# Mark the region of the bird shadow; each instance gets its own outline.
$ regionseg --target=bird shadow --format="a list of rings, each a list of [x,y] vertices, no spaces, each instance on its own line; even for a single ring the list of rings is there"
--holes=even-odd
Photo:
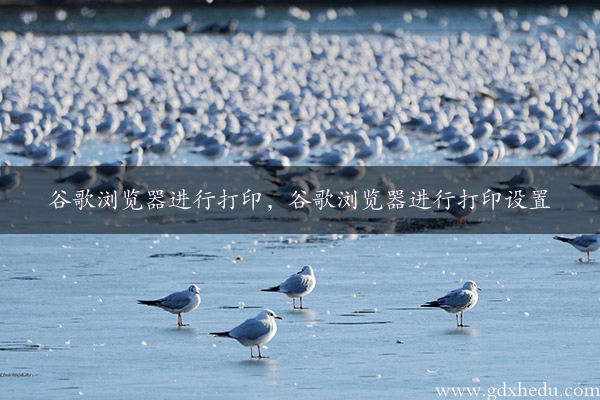
[[[184,334],[188,335],[195,336],[199,335],[201,332],[199,328],[196,328],[188,326],[184,326],[180,327],[179,326],[175,326],[173,327],[165,328],[164,331],[169,334],[179,334],[183,335]]]
[[[316,312],[312,310],[305,308],[301,309],[289,309],[285,311],[284,310],[283,316],[284,314],[283,321],[286,321],[287,317],[294,318],[295,316],[299,316],[303,318],[306,322],[314,322],[314,321],[316,317]]]
[[[446,331],[443,332],[448,335],[461,335],[474,337],[479,335],[479,330],[475,328],[467,327],[454,327],[456,328],[444,330]]]
[[[239,361],[239,365],[245,368],[252,368],[259,369],[268,373],[268,374],[272,374],[276,372],[278,368],[278,364],[277,360],[269,357],[260,358],[246,359]]]

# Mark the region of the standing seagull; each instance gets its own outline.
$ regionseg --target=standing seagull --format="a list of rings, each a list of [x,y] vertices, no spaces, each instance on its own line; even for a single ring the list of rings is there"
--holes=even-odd
[[[241,344],[246,347],[250,347],[251,351],[251,358],[269,358],[261,355],[260,345],[269,342],[275,335],[277,331],[277,327],[275,319],[283,319],[269,309],[263,309],[256,317],[248,319],[239,325],[229,331],[221,332],[213,332],[210,334],[217,336],[234,338]],[[258,356],[254,356],[252,349],[256,345],[258,349]]]
[[[197,286],[193,284],[187,290],[173,293],[167,296],[157,300],[138,300],[138,304],[142,304],[159,307],[171,313],[178,315],[178,327],[190,325],[188,324],[183,324],[182,319],[182,314],[195,310],[201,304],[200,290]]]
[[[303,297],[311,293],[315,287],[316,283],[316,280],[313,269],[310,265],[306,265],[297,273],[292,275],[285,281],[279,285],[266,289],[262,289],[262,291],[275,292],[280,292],[284,293],[289,297],[293,299],[293,308],[297,310],[295,299],[300,298],[300,309],[303,309],[302,301]]]
[[[8,192],[16,188],[20,185],[21,180],[21,176],[19,171],[12,171],[0,176],[0,189],[4,194],[4,199],[8,202]]]
[[[420,306],[423,307],[437,307],[441,308],[447,312],[455,314],[456,318],[457,327],[467,327],[468,325],[463,325],[463,312],[472,308],[478,303],[478,295],[477,291],[481,290],[474,281],[469,280],[464,284],[462,288],[454,290],[442,297],[441,297],[434,301],[430,301]],[[460,313],[460,324],[458,319]]]
[[[590,252],[597,251],[600,247],[600,232],[595,234],[590,234],[582,235],[572,238],[568,238],[560,236],[555,236],[554,239],[571,244],[574,247],[579,251],[587,253],[589,263],[591,261],[590,256]]]

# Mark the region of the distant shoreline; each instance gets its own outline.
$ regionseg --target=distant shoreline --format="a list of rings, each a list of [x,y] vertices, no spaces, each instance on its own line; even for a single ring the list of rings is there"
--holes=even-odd
[[[433,0],[403,0],[399,1],[389,0],[375,0],[371,1],[359,0],[328,0],[324,1],[314,0],[213,0],[211,4],[204,0],[171,0],[166,5],[164,0],[0,0],[0,7],[23,8],[43,8],[50,7],[55,8],[66,7],[109,7],[120,6],[133,7],[148,6],[203,7],[221,8],[226,7],[250,7],[261,6],[280,7],[295,6],[299,7],[308,6],[336,7],[383,6],[412,6],[416,7],[437,6],[497,6],[501,7],[514,6],[556,6],[560,5],[573,6],[597,6],[597,2],[586,0],[549,0],[541,4],[537,1],[525,0],[476,1],[472,0],[453,1]]]

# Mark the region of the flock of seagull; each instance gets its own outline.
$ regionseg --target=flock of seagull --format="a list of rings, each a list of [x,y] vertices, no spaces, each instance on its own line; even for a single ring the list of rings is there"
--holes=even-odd
[[[283,319],[270,309],[262,309],[256,317],[248,319],[239,325],[227,331],[209,333],[215,336],[233,338],[245,347],[249,347],[251,352],[251,358],[266,358],[262,354],[260,346],[269,342],[275,335],[277,331],[276,319]],[[478,293],[481,289],[474,281],[470,280],[465,282],[463,286],[450,292],[436,300],[426,302],[420,307],[431,308],[438,308],[455,315],[457,328],[469,327],[463,323],[463,313],[475,307],[478,301]],[[195,285],[191,285],[187,290],[173,293],[157,300],[138,300],[139,304],[158,307],[178,315],[178,327],[186,326],[182,320],[182,314],[193,311],[201,304],[200,289]],[[316,285],[316,280],[312,266],[307,265],[279,285],[261,290],[268,292],[281,292],[293,299],[293,309],[303,309],[302,299],[313,291]],[[586,253],[590,262],[590,252],[600,250],[600,233],[568,238],[556,235],[554,239],[569,243],[578,250]],[[258,355],[254,356],[253,347],[257,347]],[[300,304],[296,307],[296,297]]]
[[[227,337],[235,339],[244,346],[251,349],[251,358],[263,358],[260,345],[268,343],[275,336],[277,329],[276,319],[283,319],[269,309],[264,309],[254,318],[248,319],[241,324],[228,331],[218,332],[212,332],[211,334],[220,337]],[[178,315],[178,327],[186,326],[182,320],[182,314],[195,310],[201,304],[200,291],[196,285],[191,285],[187,290],[173,293],[157,300],[138,300],[138,304],[158,307],[171,313]],[[316,285],[316,280],[312,266],[306,265],[297,273],[292,275],[279,285],[262,290],[269,292],[281,292],[293,299],[293,309],[303,309],[302,298],[313,291]],[[258,355],[254,356],[252,349],[257,346]],[[296,306],[296,298],[299,298],[300,303],[299,307]]]
[[[542,157],[586,171],[597,163],[600,133],[595,26],[582,23],[567,32],[547,33],[516,43],[501,36],[472,35],[466,32],[433,40],[409,33],[396,37],[379,38],[331,35],[249,35],[241,32],[218,40],[205,35],[168,34],[133,37],[124,35],[84,36],[3,35],[0,62],[5,79],[0,80],[0,140],[4,158],[25,165],[38,165],[61,172],[76,164],[134,168],[142,164],[173,163],[188,157],[201,157],[214,164],[233,154],[242,165],[257,163],[271,165],[316,164],[333,167],[357,164],[395,164],[403,153],[408,158],[420,142],[432,153],[440,150],[450,162],[470,168],[500,164],[508,154],[537,164]],[[117,159],[97,160],[99,153],[83,155],[85,149],[107,141],[129,154]],[[507,17],[496,10],[484,15],[500,24]],[[6,185],[0,187],[5,193],[11,189]]]
[[[11,164],[37,166],[57,172],[56,184],[68,184],[78,189],[89,189],[91,194],[125,189],[124,175],[143,165],[188,163],[188,157],[200,157],[215,165],[223,160],[277,171],[273,180],[278,189],[268,194],[278,205],[289,210],[291,192],[316,188],[308,168],[303,176],[283,177],[290,165],[319,165],[346,179],[359,179],[363,166],[408,164],[416,154],[432,165],[444,161],[472,169],[487,165],[501,165],[504,158],[513,157],[524,163],[544,165],[546,158],[551,164],[573,166],[586,174],[597,164],[600,145],[600,92],[596,19],[563,29],[559,22],[554,30],[533,36],[510,28],[509,15],[496,10],[483,11],[480,17],[493,20],[498,30],[490,36],[462,32],[429,39],[408,32],[392,37],[303,34],[270,35],[238,33],[222,38],[173,32],[166,35],[20,35],[0,32],[0,162],[0,188],[5,198],[21,184],[21,175]],[[278,316],[267,308],[235,328],[214,335],[234,338],[245,346],[259,349],[276,334]],[[463,327],[462,314],[477,304],[479,287],[470,280],[462,287],[422,307],[438,307],[456,315],[457,326]],[[150,301],[140,300],[141,304],[159,307],[178,315],[178,325],[183,327],[182,314],[196,309],[200,303],[199,288],[193,284],[188,290]],[[284,293],[293,299],[294,307],[316,287],[313,270],[309,265],[278,286],[263,290]],[[518,190],[530,195],[534,179],[525,167],[524,172],[491,188],[501,193]],[[572,238],[554,237],[588,254],[600,248],[600,233]],[[571,184],[600,203],[600,185]],[[93,149],[111,144],[122,155],[110,159]],[[462,225],[471,211],[450,206],[448,210]],[[392,183],[382,176],[378,186],[384,193],[392,190]],[[86,165],[67,175],[62,175],[75,165]],[[509,37],[514,33],[525,35],[522,40]],[[141,199],[148,189],[138,185]]]
[[[152,188],[127,177],[140,165],[176,165],[229,163],[263,168],[275,175],[276,189],[266,195],[285,210],[310,213],[310,207],[291,210],[293,188],[315,192],[317,186],[308,167],[303,177],[285,177],[290,165],[319,167],[342,179],[358,181],[368,165],[410,165],[418,157],[425,164],[451,163],[469,168],[474,173],[479,166],[521,163],[536,165],[569,165],[581,171],[582,180],[597,163],[600,137],[600,117],[594,25],[582,23],[567,32],[549,33],[515,42],[500,36],[473,35],[467,32],[426,40],[415,34],[381,38],[358,36],[288,34],[281,36],[238,33],[225,37],[171,33],[166,35],[40,36],[3,34],[0,60],[4,78],[0,81],[0,186],[6,201],[25,178],[12,165],[34,165],[57,172],[56,185],[70,185],[78,190],[89,189],[91,195],[135,189],[142,203]],[[490,188],[504,195],[519,189],[528,199],[535,188],[526,178],[520,183],[511,180]],[[452,203],[447,211],[463,226],[474,211]],[[600,202],[600,185],[572,182],[572,186]],[[378,187],[384,193],[393,192],[393,184],[382,175]],[[495,11],[487,16],[500,24],[504,16]],[[337,200],[334,205],[340,214],[346,211]]]
[[[235,339],[244,346],[250,348],[251,358],[269,358],[262,355],[261,345],[268,343],[275,335],[277,331],[276,319],[283,319],[270,309],[262,309],[257,316],[246,320],[239,325],[227,331],[209,333],[217,337],[227,337]],[[468,327],[463,322],[463,313],[477,305],[479,288],[474,281],[468,281],[460,288],[452,291],[434,301],[430,301],[422,305],[422,307],[435,307],[440,308],[449,313],[455,314],[457,327]],[[182,314],[194,311],[201,304],[200,290],[194,283],[187,290],[173,293],[165,297],[155,300],[138,300],[139,304],[158,307],[171,313],[178,315],[178,327],[187,326],[182,320]],[[262,290],[269,292],[281,292],[293,299],[293,309],[303,309],[302,298],[312,292],[316,285],[316,280],[312,266],[307,265],[279,285]],[[296,306],[295,298],[299,298],[300,303],[299,307]],[[253,350],[257,346],[257,355],[255,356]]]
[[[270,309],[262,309],[256,317],[247,319],[239,325],[227,331],[213,332],[209,334],[219,337],[226,337],[235,339],[244,346],[250,348],[251,358],[269,358],[262,355],[261,345],[268,343],[275,335],[277,331],[276,319],[283,319]],[[463,321],[463,313],[473,308],[477,304],[479,297],[478,293],[481,289],[473,280],[467,280],[462,287],[451,291],[435,300],[424,303],[420,307],[429,308],[438,308],[455,315],[457,328],[468,327]],[[178,327],[188,326],[182,322],[182,314],[194,311],[201,304],[200,291],[197,285],[193,284],[186,290],[177,292],[156,300],[138,300],[138,304],[153,306],[178,315]],[[279,285],[264,289],[261,291],[282,293],[293,299],[293,309],[304,309],[302,299],[313,291],[316,285],[316,280],[312,266],[307,265]],[[589,254],[600,249],[600,232],[595,234],[583,235],[570,238],[555,235],[554,239],[571,244],[576,249],[587,254],[588,262],[592,261]],[[255,356],[253,350],[257,346],[257,355]],[[297,297],[299,301],[299,306],[295,305]]]

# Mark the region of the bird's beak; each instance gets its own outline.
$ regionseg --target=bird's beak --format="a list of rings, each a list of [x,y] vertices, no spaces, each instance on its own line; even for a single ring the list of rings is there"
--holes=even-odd
[[[483,290],[479,287],[477,287],[477,289],[478,291]]]
[[[278,316],[273,317],[276,319],[282,320],[282,317]]]

